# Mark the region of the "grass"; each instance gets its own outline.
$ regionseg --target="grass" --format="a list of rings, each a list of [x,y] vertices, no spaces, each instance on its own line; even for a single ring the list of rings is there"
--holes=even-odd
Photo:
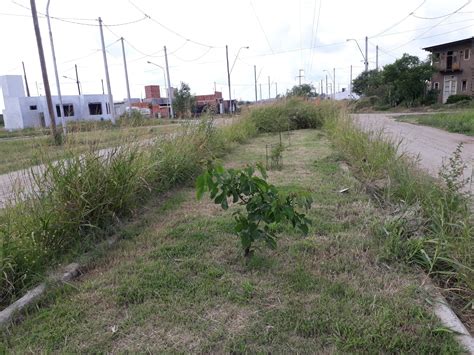
[[[442,287],[446,290],[445,294],[459,315],[470,329],[474,329],[474,313],[472,307],[474,296],[474,223],[470,206],[470,197],[460,192],[463,184],[458,168],[462,165],[458,155],[453,156],[451,163],[442,170],[443,180],[437,180],[420,171],[416,162],[405,156],[398,151],[399,142],[386,138],[381,131],[364,132],[355,127],[347,116],[342,115],[335,120],[326,121],[326,127],[336,147],[351,164],[357,176],[366,186],[367,191],[391,214],[378,228],[379,240],[383,247],[382,258],[390,261],[397,260],[421,267]]]
[[[137,218],[122,229],[120,242],[108,253],[97,259],[84,276],[63,288],[51,291],[42,301],[42,308],[31,307],[22,322],[4,330],[0,352],[155,352],[322,353],[346,352],[373,353],[460,353],[452,335],[438,324],[424,299],[429,297],[421,287],[419,277],[407,272],[401,264],[387,265],[377,260],[382,248],[373,237],[371,228],[382,216],[359,182],[341,168],[340,154],[332,149],[324,132],[307,130],[294,132],[290,146],[285,149],[283,170],[270,172],[270,181],[282,189],[311,191],[316,202],[310,214],[314,226],[306,238],[289,228],[282,229],[277,250],[262,248],[247,263],[242,255],[238,239],[232,232],[232,210],[224,212],[210,201],[196,202],[193,188],[183,188],[163,199],[150,201]],[[265,135],[235,149],[224,165],[236,167],[264,159],[266,144],[277,143],[276,135]],[[342,187],[349,188],[349,193],[338,193]]]
[[[466,111],[457,112],[441,113],[421,115],[406,115],[397,117],[398,121],[413,123],[428,126],[439,128],[449,132],[466,134],[467,135],[474,136],[474,110],[464,110]]]
[[[0,174],[22,169],[44,162],[61,159],[73,153],[82,153],[88,150],[93,146],[98,149],[107,148],[117,146],[126,142],[149,139],[155,137],[161,133],[169,133],[176,130],[177,125],[163,125],[156,127],[144,127],[140,126],[117,129],[105,129],[85,131],[78,130],[69,134],[66,143],[61,146],[56,146],[52,144],[49,136],[39,135],[35,137],[22,138],[11,140],[0,140]]]
[[[45,161],[43,171],[31,170],[26,177],[29,188],[24,191],[18,191],[17,200],[3,209],[0,220],[0,304],[7,304],[19,296],[27,289],[44,278],[44,274],[58,263],[71,257],[71,253],[80,253],[91,248],[93,244],[107,236],[116,224],[133,213],[134,209],[151,195],[169,190],[173,186],[187,182],[199,173],[205,162],[213,157],[222,155],[234,143],[255,132],[253,126],[244,121],[219,129],[214,128],[208,120],[197,124],[182,125],[174,138],[161,138],[143,147],[139,141],[126,144],[122,141],[119,148],[109,150],[104,153],[91,148],[79,156],[75,150],[62,160],[55,162]]]

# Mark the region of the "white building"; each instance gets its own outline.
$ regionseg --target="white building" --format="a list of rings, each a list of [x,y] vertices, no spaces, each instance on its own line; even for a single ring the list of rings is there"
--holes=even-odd
[[[22,75],[7,75],[5,76],[0,76],[0,87],[2,88],[5,108],[3,114],[6,129],[10,130],[27,128],[32,127],[45,127],[49,126],[51,122],[45,96],[35,97],[26,97],[24,89]],[[110,109],[107,95],[63,95],[62,98],[64,113],[66,121],[79,120],[107,120],[111,119]],[[61,124],[59,100],[57,96],[53,96],[52,99],[57,116],[56,123]]]

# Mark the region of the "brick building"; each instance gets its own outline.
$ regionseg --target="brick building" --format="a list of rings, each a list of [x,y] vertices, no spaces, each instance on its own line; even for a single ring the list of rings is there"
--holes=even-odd
[[[130,105],[133,107],[142,108],[146,108],[150,109],[151,115],[158,118],[170,118],[168,98],[161,98],[160,85],[149,85],[145,87],[145,98],[140,102],[134,102]]]
[[[459,94],[465,94],[474,97],[474,58],[473,54],[474,46],[474,37],[469,38],[424,48],[423,49],[432,53],[432,64],[436,71],[432,76],[431,85],[433,89],[439,90],[438,101],[445,103],[449,96]]]

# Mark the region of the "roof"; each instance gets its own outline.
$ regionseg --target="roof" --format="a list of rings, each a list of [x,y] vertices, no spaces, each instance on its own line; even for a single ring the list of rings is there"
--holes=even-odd
[[[428,47],[423,48],[424,50],[429,51],[431,52],[435,50],[440,49],[443,47],[452,46],[468,43],[472,43],[474,39],[474,36],[468,38],[456,41],[440,44]]]

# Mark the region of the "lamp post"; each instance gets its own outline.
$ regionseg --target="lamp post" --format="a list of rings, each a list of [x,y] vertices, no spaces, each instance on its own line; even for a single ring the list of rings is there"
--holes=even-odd
[[[229,110],[232,115],[233,111],[232,99],[231,90],[231,85],[230,76],[234,67],[236,63],[236,61],[242,49],[249,49],[249,46],[244,46],[239,48],[239,49],[232,65],[231,69],[229,69],[228,47],[226,44],[226,53],[227,67],[228,77],[229,97]]]
[[[149,61],[147,61],[147,63],[155,66],[161,69],[162,69],[164,78],[165,89],[168,94],[168,98],[169,112],[169,117],[171,117],[170,113],[171,105],[172,105],[171,101],[170,92],[168,92],[168,90],[166,82],[165,68],[153,62]]]
[[[355,39],[346,39],[347,42],[352,41],[353,41],[356,43],[359,50],[364,60],[365,70],[366,73],[368,70],[368,60],[367,56],[368,46],[368,37],[365,37],[365,56],[357,40]]]

